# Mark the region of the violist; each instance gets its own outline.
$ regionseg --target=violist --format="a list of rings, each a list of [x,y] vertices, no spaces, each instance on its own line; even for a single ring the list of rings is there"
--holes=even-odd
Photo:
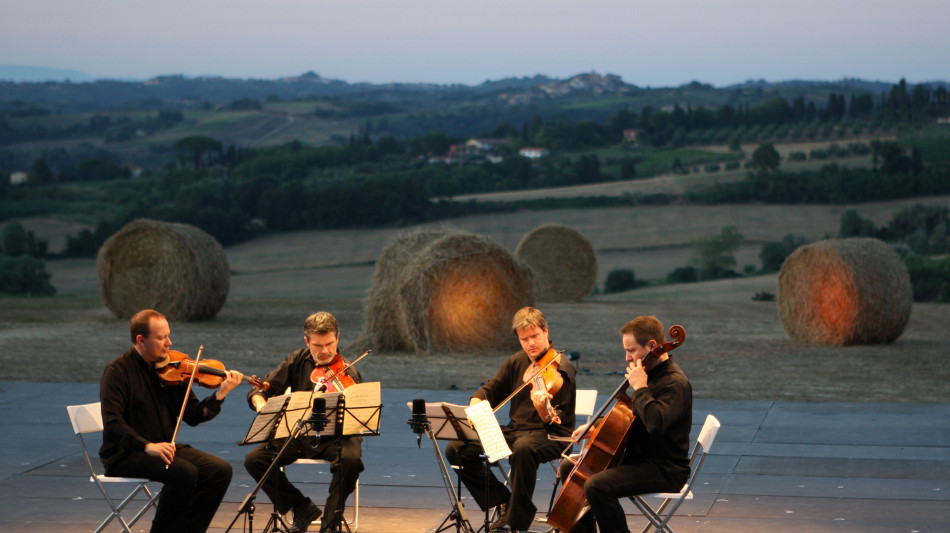
[[[282,468],[273,470],[262,488],[282,516],[293,509],[293,521],[286,531],[290,533],[299,533],[307,531],[311,523],[322,514],[321,532],[337,530],[337,518],[342,516],[346,499],[354,491],[359,474],[364,469],[361,457],[361,436],[347,436],[339,438],[321,438],[314,447],[308,438],[298,438],[289,444],[278,460],[278,467],[289,464],[300,458],[323,459],[332,461],[332,479],[323,511],[289,481]],[[307,317],[303,325],[305,347],[290,353],[263,380],[271,385],[268,390],[252,389],[248,395],[248,402],[252,409],[259,412],[271,396],[284,394],[289,386],[290,392],[315,390],[314,376],[336,375],[347,363],[338,349],[340,331],[336,318],[330,312],[320,311]],[[283,443],[282,438],[273,443],[263,443],[245,456],[245,467],[256,481],[260,481]],[[355,366],[350,366],[334,380],[344,387],[363,381]]]
[[[510,422],[501,428],[512,454],[508,459],[511,467],[510,489],[489,471],[489,488],[485,490],[485,466],[480,445],[453,441],[446,447],[446,457],[451,464],[458,466],[457,474],[482,510],[499,507],[499,517],[491,526],[492,531],[525,531],[531,525],[536,511],[532,500],[539,464],[558,458],[564,447],[564,443],[547,439],[549,435],[564,437],[570,435],[575,423],[575,384],[576,370],[571,362],[564,357],[556,368],[563,380],[555,395],[538,387],[525,387],[511,398],[509,408]],[[495,375],[472,395],[470,405],[486,400],[494,408],[525,383],[526,372],[532,364],[552,349],[547,322],[541,311],[532,307],[524,307],[515,313],[512,323],[512,330],[523,348],[507,358]],[[556,417],[551,415],[549,405],[556,413]]]

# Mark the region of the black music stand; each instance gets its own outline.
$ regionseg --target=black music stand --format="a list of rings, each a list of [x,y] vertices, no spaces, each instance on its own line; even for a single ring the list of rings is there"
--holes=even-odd
[[[451,502],[452,510],[437,528],[435,533],[440,533],[454,526],[456,533],[476,533],[469,520],[463,504],[460,500],[458,491],[452,481],[446,461],[437,441],[441,440],[469,442],[478,442],[478,435],[469,423],[464,411],[464,406],[444,403],[427,403],[425,407],[425,419],[423,429],[433,444],[435,453],[440,467],[440,472],[447,495]]]
[[[277,465],[279,459],[292,440],[296,438],[305,426],[319,426],[324,422],[315,420],[311,417],[307,418],[308,412],[301,408],[288,409],[291,399],[289,395],[272,397],[253,420],[246,436],[238,445],[246,445],[272,441],[277,437],[279,428],[284,428],[287,434],[283,444],[275,454],[273,460],[254,488],[242,502],[236,515],[225,531],[229,532],[240,517],[247,514],[248,533],[253,533],[253,515],[255,508],[254,502],[257,495]],[[275,504],[273,511],[263,530],[264,533],[286,532],[286,525],[280,515]],[[299,411],[300,415],[295,419],[290,429],[289,413]]]
[[[378,436],[381,407],[381,391],[379,381],[352,385],[341,393],[337,392],[317,394],[313,398],[325,398],[327,424],[320,428],[312,425],[299,436],[331,437],[336,439],[337,460],[342,456],[342,438],[353,436]],[[333,510],[332,517],[326,515],[332,524],[330,531],[337,533],[344,531],[351,533],[350,527],[342,515],[346,500],[340,496],[337,509]]]

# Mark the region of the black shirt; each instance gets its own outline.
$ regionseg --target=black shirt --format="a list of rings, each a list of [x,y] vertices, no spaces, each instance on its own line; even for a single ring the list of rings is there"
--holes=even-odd
[[[222,400],[218,400],[213,393],[200,402],[193,391],[186,389],[187,382],[177,385],[168,385],[160,379],[152,364],[145,361],[133,347],[106,366],[100,384],[100,398],[104,429],[100,457],[107,470],[118,460],[132,452],[143,451],[148,443],[171,441],[186,391],[189,397],[182,421],[192,426],[213,418],[220,412]]]
[[[692,414],[692,396],[691,385],[682,370],[671,358],[658,364],[648,372],[648,386],[635,391],[632,397],[633,411],[636,417],[630,438],[625,451],[624,462],[657,459],[667,462],[674,469],[689,471],[689,438]]]
[[[308,347],[292,352],[282,360],[276,368],[266,375],[264,379],[270,386],[265,392],[253,387],[247,397],[248,403],[253,410],[254,406],[251,400],[254,395],[262,395],[265,399],[285,393],[288,386],[292,392],[301,391],[310,391],[314,390],[314,384],[311,380],[311,375],[316,365]],[[350,366],[345,373],[356,383],[362,383],[361,375],[354,366]]]
[[[509,413],[510,420],[506,427],[513,430],[545,430],[552,435],[569,436],[574,428],[575,420],[575,387],[576,369],[566,357],[561,357],[558,370],[563,378],[563,385],[550,401],[558,412],[562,424],[545,424],[530,398],[531,385],[527,385],[510,400]],[[493,377],[474,393],[473,397],[489,401],[490,405],[494,408],[524,382],[524,373],[532,363],[526,352],[522,350],[508,357]]]

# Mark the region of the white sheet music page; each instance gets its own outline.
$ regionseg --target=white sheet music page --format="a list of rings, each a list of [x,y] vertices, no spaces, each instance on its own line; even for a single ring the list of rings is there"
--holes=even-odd
[[[511,455],[511,451],[509,447],[488,401],[482,401],[465,409],[466,415],[476,430],[484,450],[488,457],[489,462],[496,462]]]

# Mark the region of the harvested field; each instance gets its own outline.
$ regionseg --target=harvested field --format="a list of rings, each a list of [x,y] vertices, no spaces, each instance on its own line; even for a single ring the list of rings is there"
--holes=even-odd
[[[658,286],[612,295],[592,296],[579,303],[541,304],[551,325],[551,337],[558,347],[581,353],[579,386],[610,392],[620,383],[623,364],[617,329],[636,314],[657,314],[667,327],[677,322],[686,328],[687,340],[674,354],[692,380],[696,397],[764,400],[950,402],[950,366],[943,361],[950,349],[945,326],[950,323],[950,305],[914,304],[906,330],[894,344],[844,347],[804,345],[787,339],[774,302],[755,302],[750,299],[756,292],[776,292],[776,275],[694,284]],[[171,324],[175,348],[192,355],[203,344],[207,355],[245,373],[264,374],[291,350],[302,346],[302,322],[309,313],[324,308],[340,318],[343,350],[358,337],[363,325],[363,305],[380,251],[401,229],[329,231],[274,235],[226,249],[232,272],[229,299],[213,321]],[[813,240],[837,233],[840,213],[851,206],[679,206],[523,212],[453,220],[453,226],[490,237],[512,251],[526,230],[551,221],[568,224],[589,236],[598,255],[599,284],[611,268],[634,268],[638,279],[657,279],[689,259],[688,241],[696,235],[717,233],[723,225],[734,225],[753,243],[739,251],[738,265],[756,264],[760,243],[791,233]],[[94,260],[48,261],[59,296],[51,299],[4,298],[0,314],[0,380],[97,382],[105,364],[128,346],[128,323],[115,319],[98,298]],[[366,378],[381,380],[384,387],[473,390],[493,373],[505,354],[500,352],[416,355],[376,352],[359,363]],[[902,205],[948,202],[946,197],[852,206],[863,216],[883,225]]]

